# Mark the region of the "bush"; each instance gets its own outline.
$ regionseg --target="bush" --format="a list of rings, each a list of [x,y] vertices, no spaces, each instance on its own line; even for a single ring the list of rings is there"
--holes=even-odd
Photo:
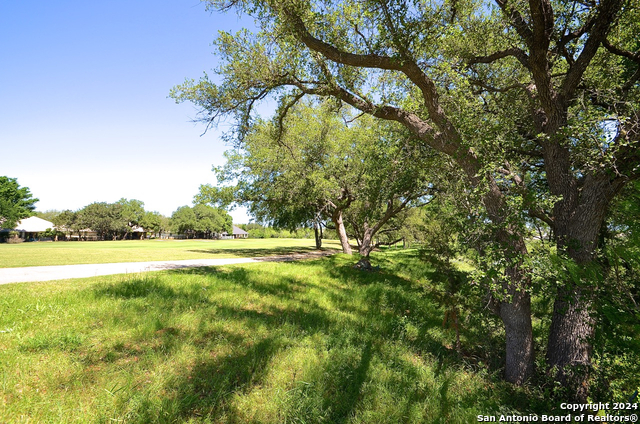
[[[7,243],[14,244],[21,243],[25,240],[19,237],[19,233],[15,231],[10,231],[7,235],[5,240]]]

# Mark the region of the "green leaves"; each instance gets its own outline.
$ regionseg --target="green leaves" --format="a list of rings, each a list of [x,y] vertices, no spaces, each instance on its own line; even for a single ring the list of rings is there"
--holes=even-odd
[[[20,187],[16,179],[3,176],[0,179],[0,228],[13,229],[18,221],[32,215],[35,208],[34,204],[39,200],[33,197],[28,187]]]
[[[192,208],[188,206],[183,206],[177,209],[171,216],[171,226],[175,232],[192,237],[211,238],[223,232],[232,233],[232,217],[223,209],[214,207],[200,203]]]

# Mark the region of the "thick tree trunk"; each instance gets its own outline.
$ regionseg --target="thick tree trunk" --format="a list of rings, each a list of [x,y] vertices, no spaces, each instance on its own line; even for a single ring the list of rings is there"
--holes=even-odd
[[[504,324],[506,341],[505,350],[505,380],[516,385],[523,385],[534,373],[535,354],[533,346],[533,338],[531,312],[530,279],[527,272],[522,266],[522,257],[528,254],[523,239],[502,231],[498,236],[507,257],[513,256],[516,251],[518,256],[512,258],[518,262],[505,270],[505,281],[502,286],[504,298],[497,302],[497,312]]]
[[[591,291],[580,288],[568,282],[564,287],[559,288],[555,302],[548,344],[547,361],[550,370],[553,374],[555,380],[569,391],[569,395],[579,401],[586,401],[588,390],[588,379],[592,347],[590,341],[593,335],[595,320],[593,314],[593,305]]]
[[[562,201],[557,203],[554,212],[556,219],[555,232],[558,251],[567,255],[582,272],[581,281],[568,280],[559,288],[555,300],[547,351],[547,361],[550,371],[558,382],[562,384],[577,401],[586,402],[588,391],[588,379],[591,363],[591,339],[594,333],[595,315],[593,288],[598,282],[598,273],[604,271],[597,262],[597,244],[600,231],[610,202],[624,184],[623,180],[611,181],[606,174],[592,174],[587,176],[579,194],[564,196]]]
[[[355,266],[357,268],[363,270],[369,271],[374,270],[370,262],[369,257],[375,246],[373,241],[373,237],[375,234],[375,230],[371,228],[365,223],[364,227],[364,231],[362,234],[362,240],[360,240],[358,248],[361,257]]]
[[[498,307],[498,313],[505,327],[506,347],[505,380],[516,385],[520,385],[527,381],[534,373],[534,357],[530,295],[528,291],[519,289],[523,284],[524,275],[515,270],[511,270],[507,272],[511,280],[507,290],[511,298],[509,302],[499,302]]]
[[[547,364],[556,381],[563,385],[577,401],[586,401],[588,390],[588,379],[591,363],[592,346],[590,342],[594,332],[595,318],[594,320],[593,287],[598,281],[586,281],[593,277],[585,273],[581,276],[582,282],[567,280],[558,289],[555,300],[547,351]],[[600,201],[581,206],[581,213],[570,214],[573,219],[558,222],[556,229],[557,235],[558,252],[562,252],[575,262],[579,269],[595,271],[598,233],[603,222],[607,206]]]
[[[348,238],[344,224],[342,214],[342,210],[336,210],[332,215],[332,221],[333,221],[344,253],[350,255],[352,254],[352,250],[349,244]]]

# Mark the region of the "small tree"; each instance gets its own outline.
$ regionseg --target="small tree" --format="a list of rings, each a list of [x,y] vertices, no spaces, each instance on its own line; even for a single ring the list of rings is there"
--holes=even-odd
[[[34,204],[39,201],[37,198],[33,198],[28,187],[20,187],[16,179],[4,176],[0,176],[0,228],[13,229],[19,220],[33,215],[35,208]]]
[[[232,233],[233,229],[231,216],[223,209],[219,208],[215,208],[211,206],[202,204],[197,204],[192,208],[196,219],[194,228],[197,233],[204,238],[209,238],[218,237],[222,232]]]
[[[167,218],[162,215],[158,212],[152,212],[146,211],[142,217],[138,225],[139,225],[146,230],[151,232],[156,235],[161,233],[169,228],[169,222]]]
[[[171,220],[171,226],[172,230],[180,234],[185,234],[187,238],[191,237],[195,237],[196,226],[197,226],[196,216],[192,208],[188,206],[182,206],[172,213]]]
[[[124,230],[123,240],[129,238],[132,231],[135,227],[140,226],[145,213],[144,206],[144,202],[133,199],[130,200],[123,198],[116,203],[120,209],[121,221],[122,222],[127,224],[120,227]]]
[[[227,165],[216,169],[218,182],[235,182],[233,199],[249,206],[250,210],[260,221],[273,223],[275,227],[293,229],[301,225],[314,226],[316,231],[316,246],[319,247],[321,226],[324,221],[331,221],[338,234],[344,253],[350,254],[349,236],[356,236],[360,255],[366,259],[375,246],[374,237],[389,221],[408,208],[425,201],[431,189],[427,181],[428,167],[423,166],[429,159],[425,150],[416,148],[407,132],[397,125],[376,121],[366,116],[354,118],[348,109],[337,110],[329,103],[310,103],[294,106],[283,121],[257,121],[250,127],[239,145],[241,149],[227,152]],[[226,193],[225,189],[202,186],[200,197],[214,199]],[[350,223],[349,230],[345,226],[347,215]]]
[[[62,230],[66,235],[71,236],[75,232],[79,233],[82,228],[80,226],[79,214],[70,210],[64,210],[56,215],[52,220],[52,221],[58,230]]]
[[[111,204],[104,202],[96,202],[84,207],[79,213],[79,225],[84,228],[89,228],[95,231],[100,239],[104,240],[110,238],[115,240],[118,236],[127,232],[128,223],[122,218],[122,205],[117,203]]]

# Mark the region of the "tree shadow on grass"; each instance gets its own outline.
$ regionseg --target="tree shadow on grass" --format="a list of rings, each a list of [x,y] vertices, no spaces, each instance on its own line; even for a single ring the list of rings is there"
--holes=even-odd
[[[208,422],[234,421],[234,412],[230,401],[234,395],[249,392],[253,386],[262,384],[268,371],[268,364],[279,349],[280,343],[276,338],[267,337],[250,346],[246,344],[233,353],[202,361],[187,369],[182,369],[167,389],[172,394],[163,399],[160,406],[147,402],[139,402],[136,410],[131,413],[139,423],[153,422],[158,423],[168,423],[181,422],[190,418],[204,419]]]
[[[144,276],[142,277],[130,278],[114,284],[99,285],[94,290],[95,296],[100,296],[127,299],[139,298],[152,296],[167,300],[176,298],[179,294],[175,289],[166,285],[157,277],[152,277]]]
[[[216,305],[214,316],[222,322],[241,322],[243,330],[239,333],[231,333],[222,329],[213,329],[205,323],[201,326],[210,329],[200,334],[194,334],[190,336],[194,345],[204,352],[210,351],[212,357],[201,361],[192,366],[177,371],[177,377],[171,381],[166,390],[174,395],[166,397],[159,408],[151,403],[141,403],[135,414],[140,422],[173,422],[192,419],[203,419],[207,422],[235,422],[241,420],[235,416],[238,412],[232,402],[234,396],[245,394],[263,385],[272,359],[281,349],[289,347],[292,343],[317,332],[329,331],[333,324],[326,311],[311,303],[305,307],[294,309],[262,308],[262,310],[245,309],[246,304],[238,307]],[[222,338],[232,352],[228,354],[221,353],[215,348]],[[257,338],[254,335],[263,334],[267,333],[267,337]]]
[[[418,251],[415,250],[397,255],[377,257],[372,260],[382,268],[379,272],[369,273],[353,270],[351,266],[336,266],[332,271],[337,276],[348,279],[355,271],[365,275],[359,280],[361,284],[373,285],[377,281],[381,281],[397,290],[385,290],[385,305],[391,305],[395,314],[400,317],[404,308],[424,315],[430,313],[428,321],[421,326],[422,332],[415,345],[418,349],[436,354],[440,360],[447,360],[449,364],[457,363],[474,370],[484,366],[497,376],[503,371],[504,361],[504,334],[498,317],[482,306],[487,304],[486,292],[477,285],[470,284],[469,272],[454,270],[447,272],[436,271],[430,264],[425,262]],[[452,311],[456,312],[461,337],[463,341],[462,350],[459,355],[451,346],[446,346],[424,337],[426,329],[439,327],[453,334],[454,328],[450,320],[444,320]]]
[[[245,289],[256,292],[262,295],[278,297],[284,299],[292,299],[301,293],[306,291],[307,287],[302,277],[296,278],[289,276],[279,276],[276,280],[268,278],[257,268],[231,267],[221,270],[215,267],[199,267],[197,268],[191,268],[167,271],[172,274],[187,275],[215,276],[215,284],[225,283],[231,286],[239,286]]]
[[[152,300],[153,307],[168,310],[175,310],[179,311],[185,308],[189,308],[194,305],[202,305],[211,303],[208,296],[206,284],[194,283],[187,288],[178,289],[173,287],[165,282],[161,276],[145,275],[127,278],[119,282],[113,283],[99,284],[93,287],[93,295],[97,297],[105,297],[125,300],[146,299]]]
[[[178,274],[215,275],[215,280],[230,286],[236,285],[257,292],[261,299],[287,300],[285,303],[253,302],[225,305],[198,294],[200,289],[179,289],[168,286],[159,279],[146,277],[96,289],[96,294],[130,300],[149,298],[157,309],[175,308],[177,304],[204,300],[212,305],[212,312],[202,316],[202,320],[238,321],[244,330],[236,334],[203,322],[202,333],[198,331],[185,335],[175,331],[159,329],[155,337],[166,344],[181,343],[180,338],[188,338],[202,353],[213,352],[212,356],[185,368],[176,370],[176,377],[166,384],[167,395],[161,402],[161,408],[150,402],[138,404],[136,413],[141,422],[172,422],[191,419],[215,422],[230,422],[241,421],[233,402],[234,396],[248,393],[264,385],[274,356],[310,335],[320,334],[329,359],[323,362],[321,370],[306,391],[300,391],[300,403],[308,402],[308,409],[282,405],[283,415],[298,419],[308,417],[308,422],[348,422],[355,414],[362,402],[366,385],[377,378],[371,374],[372,361],[390,363],[389,367],[402,376],[393,387],[393,396],[403,400],[401,407],[408,410],[426,403],[428,397],[436,396],[439,400],[438,422],[448,422],[451,409],[449,374],[459,368],[460,357],[431,334],[430,329],[440,326],[442,310],[425,296],[425,292],[409,280],[389,273],[364,273],[331,258],[320,260],[328,276],[346,284],[307,283],[304,276],[309,264],[292,263],[287,265],[301,270],[272,280],[265,278],[259,267],[230,267],[221,272],[206,268],[170,271]],[[435,374],[441,386],[417,390],[415,382],[421,378],[417,367],[394,354],[378,360],[381,354],[378,346],[388,342],[401,343],[415,353],[428,353],[438,359]],[[305,295],[312,287],[334,304],[330,307]],[[218,337],[223,338],[231,349],[228,355],[215,351]],[[455,401],[476,402],[483,396],[475,392]],[[368,300],[365,308],[352,299],[364,296]],[[262,338],[251,336],[258,331],[267,335]],[[337,314],[356,317],[349,320]],[[205,280],[204,286],[211,287]]]
[[[238,257],[262,257],[303,253],[317,251],[315,247],[293,246],[289,247],[256,248],[243,248],[239,249],[235,248],[223,249],[190,249],[189,252],[200,253],[215,255],[232,255]]]
[[[340,370],[340,368],[345,368],[345,364],[331,363],[329,367],[337,369],[328,369],[327,372],[333,371],[333,375],[339,378],[334,382],[333,387],[339,389],[325,398],[324,408],[330,410],[329,418],[329,422],[334,423],[343,423],[348,421],[354,413],[359,403],[362,399],[362,391],[364,383],[367,381],[369,371],[374,352],[373,344],[370,340],[364,346],[361,354],[359,363],[355,369]]]

